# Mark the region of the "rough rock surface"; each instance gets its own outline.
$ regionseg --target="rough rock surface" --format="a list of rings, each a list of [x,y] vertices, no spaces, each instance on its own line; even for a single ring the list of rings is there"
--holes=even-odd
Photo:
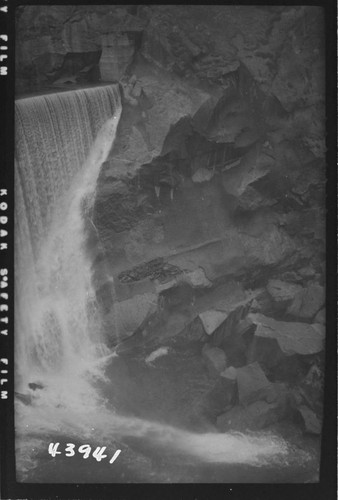
[[[237,369],[237,383],[238,387],[239,401],[242,405],[246,406],[250,404],[254,401],[265,398],[267,391],[270,387],[271,384],[265,375],[259,364],[256,362]]]
[[[223,350],[216,347],[212,347],[207,344],[202,348],[202,356],[205,361],[210,374],[214,376],[218,375],[225,370],[226,366],[226,355]]]
[[[260,314],[251,314],[250,318],[257,326],[255,336],[267,339],[276,339],[282,351],[287,355],[298,354],[304,355],[317,353],[323,350],[324,346],[325,330],[324,325],[316,324],[310,325],[306,323],[284,322],[275,320]]]

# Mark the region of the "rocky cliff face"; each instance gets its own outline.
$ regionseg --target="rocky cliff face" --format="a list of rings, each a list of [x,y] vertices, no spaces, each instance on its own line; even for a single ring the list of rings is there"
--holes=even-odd
[[[235,412],[242,427],[261,428],[297,411],[309,433],[320,430],[320,409],[323,345],[325,245],[325,137],[323,12],[319,7],[211,6],[127,6],[33,7],[17,8],[17,91],[24,93],[46,89],[70,88],[78,83],[119,81],[123,99],[123,110],[115,145],[100,175],[92,223],[100,240],[92,232],[95,282],[109,342],[123,352],[145,344],[160,345],[177,336],[204,344],[203,356],[211,375],[231,381],[231,391],[238,387],[239,395],[252,391],[247,412],[237,409],[235,396],[230,398],[226,410]],[[265,382],[263,392],[248,380],[257,375]],[[219,419],[219,427],[225,431],[231,418],[226,415]]]

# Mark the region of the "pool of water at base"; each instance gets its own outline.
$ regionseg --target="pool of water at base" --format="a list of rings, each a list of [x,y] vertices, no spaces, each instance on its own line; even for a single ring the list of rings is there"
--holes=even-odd
[[[121,453],[112,465],[106,460],[98,462],[90,456],[86,461],[79,455],[67,458],[65,456],[53,458],[46,453],[40,454],[37,467],[25,477],[24,482],[31,483],[94,483],[98,484],[117,483],[259,483],[306,483],[317,482],[319,479],[317,458],[315,453],[302,464],[296,457],[287,457],[283,464],[268,466],[255,466],[243,464],[236,464],[202,463],[191,458],[163,450],[160,452],[153,448],[151,443],[129,438],[128,443],[114,445],[113,451],[120,447]],[[60,438],[60,449],[70,441]]]
[[[288,453],[277,461],[267,461],[257,465],[230,463],[207,462],[198,457],[153,441],[149,435],[139,436],[117,437],[115,442],[101,442],[91,443],[93,449],[97,446],[106,446],[108,457],[98,462],[90,455],[86,460],[79,453],[66,457],[64,452],[53,457],[48,452],[48,443],[59,442],[59,450],[65,450],[67,443],[74,443],[76,449],[85,443],[65,432],[52,435],[38,436],[39,441],[47,444],[40,446],[35,458],[35,467],[18,475],[18,480],[30,483],[196,483],[298,483],[317,482],[319,478],[320,442],[319,437],[304,435],[298,425],[285,421],[268,428],[272,434],[285,440],[288,446]],[[201,397],[214,383],[208,376],[203,365],[198,348],[180,349],[170,355],[158,359],[155,366],[147,366],[144,362],[144,352],[136,356],[115,358],[107,369],[107,376],[111,382],[100,387],[112,409],[119,408],[119,414],[156,422],[199,434],[216,431],[201,415]],[[109,458],[117,449],[122,449],[114,463],[109,464]],[[27,436],[22,438],[29,448],[29,439],[34,444],[34,436]]]

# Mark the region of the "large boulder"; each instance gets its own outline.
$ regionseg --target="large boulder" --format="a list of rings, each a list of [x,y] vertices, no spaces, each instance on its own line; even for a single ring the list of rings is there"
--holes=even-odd
[[[271,384],[265,375],[258,362],[253,363],[237,369],[237,380],[239,401],[242,405],[246,406],[260,399],[265,399],[267,392],[271,387]]]
[[[324,347],[325,331],[325,326],[318,324],[311,324],[296,322],[289,322],[279,321],[261,314],[250,314],[249,316],[252,321],[257,327],[254,336],[266,339],[276,339],[280,348],[285,355],[291,355],[295,354],[308,355],[317,353],[322,351]]]

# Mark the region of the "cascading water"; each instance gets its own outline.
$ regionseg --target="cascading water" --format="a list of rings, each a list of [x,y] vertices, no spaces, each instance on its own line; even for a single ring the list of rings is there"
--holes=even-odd
[[[238,434],[194,434],[169,426],[136,418],[120,416],[111,410],[97,388],[97,381],[104,378],[104,367],[111,354],[101,338],[100,320],[91,279],[91,263],[85,251],[85,217],[89,216],[95,193],[96,181],[102,164],[107,157],[114,139],[121,112],[121,105],[117,86],[108,86],[19,100],[16,104],[15,246],[16,294],[15,334],[16,380],[16,392],[30,396],[30,404],[24,404],[19,400],[16,406],[17,469],[22,474],[34,467],[34,449],[46,449],[46,435],[52,442],[56,435],[62,434],[68,438],[112,441],[126,437],[147,438],[156,445],[169,447],[207,462],[262,464],[265,460],[286,453],[285,442],[271,436],[257,437]]]
[[[27,394],[31,383],[45,386],[40,403],[46,405],[72,407],[82,412],[90,400],[95,405],[96,395],[89,381],[103,374],[97,366],[108,352],[100,336],[100,323],[95,300],[95,295],[91,282],[91,264],[85,252],[85,214],[89,212],[94,200],[96,181],[102,164],[109,154],[121,113],[119,94],[116,87],[111,86],[19,100],[16,104],[16,171],[15,175],[16,197],[15,229],[16,315],[15,351],[16,355],[16,391]],[[23,414],[17,414],[17,423],[28,424],[21,419]]]
[[[37,377],[46,377],[50,373],[66,373],[68,368],[81,371],[91,358],[95,360],[102,344],[99,340],[99,325],[92,286],[90,264],[84,252],[84,210],[92,205],[99,170],[109,153],[115,133],[121,110],[117,87],[96,88],[19,100],[16,104],[16,268],[17,335],[16,339],[19,382],[24,379],[26,383]]]

